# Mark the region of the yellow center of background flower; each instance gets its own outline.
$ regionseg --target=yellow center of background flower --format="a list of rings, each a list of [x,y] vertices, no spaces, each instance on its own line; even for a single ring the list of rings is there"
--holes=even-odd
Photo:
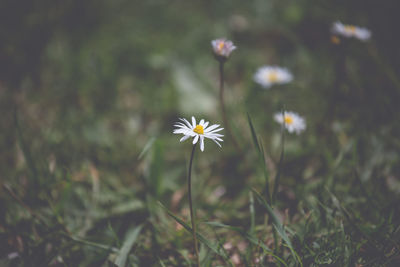
[[[336,36],[331,36],[331,42],[334,44],[340,44],[340,39]]]
[[[271,71],[273,72],[268,73],[267,77],[270,82],[277,82],[278,80],[278,76],[276,72],[275,71]]]
[[[225,45],[224,42],[220,42],[218,45],[218,50],[221,51],[223,50],[221,49],[223,49]]]
[[[346,31],[347,31],[354,34],[356,30],[356,27],[352,25],[348,25],[344,27]]]
[[[293,122],[293,118],[289,116],[285,116],[284,118],[284,122],[287,124],[292,124]]]
[[[193,129],[194,132],[200,134],[204,134],[204,130],[203,126],[199,125],[195,125],[197,126]]]

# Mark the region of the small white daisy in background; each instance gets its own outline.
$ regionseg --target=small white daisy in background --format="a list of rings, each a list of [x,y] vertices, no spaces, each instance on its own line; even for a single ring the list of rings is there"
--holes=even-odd
[[[283,123],[286,129],[287,129],[289,133],[293,133],[294,131],[297,135],[306,129],[306,124],[304,118],[303,118],[296,113],[289,111],[285,111],[283,115],[281,112],[275,114],[274,117],[275,121],[281,124],[282,125]]]
[[[211,43],[213,49],[214,55],[218,58],[216,59],[221,59],[225,60],[230,56],[231,52],[237,48],[235,45],[233,45],[232,41],[226,40],[225,38],[221,38],[219,39],[213,40]]]
[[[180,118],[181,122],[177,122],[174,126],[178,128],[173,131],[174,134],[181,134],[185,135],[180,139],[181,142],[186,140],[191,137],[193,137],[193,144],[196,144],[200,139],[200,147],[201,151],[204,151],[204,138],[208,138],[215,142],[218,146],[222,147],[219,142],[223,142],[224,141],[220,138],[224,135],[216,133],[224,129],[222,128],[217,128],[221,125],[215,124],[208,127],[209,123],[202,119],[200,120],[199,124],[196,123],[196,119],[192,115],[192,124],[187,120],[183,118]]]
[[[263,88],[268,88],[275,84],[283,84],[291,82],[293,79],[293,77],[289,70],[285,68],[283,68],[276,66],[263,66],[258,69],[254,76],[254,81],[260,84]]]
[[[367,41],[371,37],[371,33],[368,29],[351,25],[346,25],[338,21],[334,23],[333,24],[332,29],[332,33],[346,37],[354,37],[358,39],[363,41]]]

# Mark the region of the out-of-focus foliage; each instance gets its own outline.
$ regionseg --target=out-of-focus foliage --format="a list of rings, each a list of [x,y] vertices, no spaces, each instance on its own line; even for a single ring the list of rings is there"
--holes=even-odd
[[[397,28],[400,22],[396,0],[375,1],[371,0],[339,1],[305,0],[200,1],[54,0],[24,1],[2,0],[0,4],[0,163],[0,266],[110,266],[114,263],[131,266],[183,266],[193,262],[191,236],[157,202],[188,222],[188,206],[186,188],[186,170],[190,148],[189,141],[182,143],[171,133],[176,118],[194,116],[222,122],[218,100],[218,65],[211,53],[211,40],[226,36],[238,47],[225,65],[227,113],[240,148],[239,153],[227,137],[221,149],[207,142],[205,152],[196,154],[193,177],[199,231],[209,244],[202,243],[200,254],[205,265],[272,266],[280,262],[293,266],[300,265],[283,240],[274,234],[273,226],[263,205],[253,199],[250,186],[263,193],[266,175],[272,183],[277,172],[280,153],[280,126],[273,121],[273,114],[284,108],[298,112],[307,119],[307,129],[302,135],[285,135],[285,154],[274,211],[283,224],[276,224],[288,237],[303,266],[395,266],[399,265],[400,219],[399,215],[400,171],[399,167],[400,135],[400,40]],[[290,69],[294,76],[293,83],[264,90],[252,80],[255,71],[263,65],[279,65]],[[367,42],[341,38],[339,44],[332,43],[330,28],[335,21],[363,26],[371,30],[372,38]],[[259,151],[254,148],[246,114],[251,118],[264,155],[261,166]]]

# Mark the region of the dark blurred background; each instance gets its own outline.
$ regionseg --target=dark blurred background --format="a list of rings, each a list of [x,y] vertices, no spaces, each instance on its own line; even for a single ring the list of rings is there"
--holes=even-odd
[[[307,132],[297,139],[288,140],[287,169],[282,180],[284,186],[296,186],[298,177],[325,177],[336,156],[351,140],[363,181],[370,181],[373,176],[399,178],[400,124],[400,71],[399,4],[397,0],[342,0],[332,1],[310,0],[197,1],[57,0],[0,0],[0,178],[34,208],[51,207],[59,217],[80,216],[68,213],[69,206],[80,192],[73,184],[82,182],[84,190],[91,190],[90,176],[96,181],[98,172],[111,193],[129,186],[134,192],[134,198],[145,200],[146,192],[154,190],[152,197],[166,200],[183,185],[185,160],[190,148],[172,135],[172,126],[178,117],[201,116],[213,122],[221,121],[217,99],[218,67],[211,53],[211,40],[221,37],[229,38],[237,47],[226,65],[227,107],[236,134],[246,152],[253,151],[245,112],[250,114],[274,161],[279,150],[279,129],[271,116],[283,106],[299,113],[307,119]],[[294,83],[264,91],[252,79],[255,72],[261,65],[279,65],[289,68],[294,76]],[[237,158],[219,156],[213,151],[220,151],[209,142],[206,148],[212,156],[200,162],[199,166],[208,166],[225,186],[239,193],[244,182],[224,181],[227,175],[235,177],[235,172],[229,170]],[[3,189],[1,200],[0,227],[3,235],[11,240],[25,229],[28,233],[31,226],[16,213],[8,213],[15,204]],[[341,38],[340,44],[331,43],[331,24],[336,21],[365,27],[372,31],[372,39],[366,42]],[[382,191],[382,202],[390,188],[383,178],[369,185]],[[138,157],[150,140],[153,147],[148,163],[143,163]],[[87,227],[93,233],[107,227],[97,221],[107,217],[94,217],[94,223]],[[148,211],[125,215],[134,223],[143,221]],[[130,196],[127,191],[112,199],[117,203],[123,203]],[[237,172],[252,178],[249,166],[239,166]],[[128,227],[121,218],[113,221],[122,232]],[[66,220],[65,224],[73,230],[79,228],[80,223]],[[171,184],[158,185],[164,174],[171,178]],[[13,243],[9,240],[2,256],[12,251]],[[222,154],[226,156],[233,150],[228,141]],[[83,211],[88,208],[82,204],[71,204],[76,209]]]
[[[252,1],[244,3],[237,1],[197,1],[190,3],[183,1],[4,1],[0,2],[0,74],[2,121],[2,142],[1,169],[8,171],[15,169],[14,152],[16,139],[15,112],[24,120],[24,130],[38,150],[45,149],[40,142],[35,145],[38,135],[45,139],[49,150],[57,149],[68,166],[74,156],[99,160],[98,143],[113,151],[127,148],[124,144],[111,145],[107,142],[128,143],[138,149],[142,144],[130,141],[136,135],[149,135],[148,128],[154,124],[159,133],[170,132],[171,121],[179,114],[216,115],[215,100],[204,97],[204,103],[191,105],[186,98],[194,89],[200,95],[215,97],[217,74],[210,52],[210,40],[223,36],[230,38],[239,48],[227,65],[228,85],[232,88],[233,103],[240,106],[239,113],[254,111],[255,119],[278,108],[276,102],[303,113],[320,134],[326,134],[326,129],[335,119],[349,122],[350,131],[385,131],[394,137],[398,131],[398,115],[400,55],[396,26],[399,22],[397,1],[319,1]],[[294,73],[295,81],[293,88],[283,90],[278,101],[274,91],[256,105],[261,94],[251,78],[257,67],[265,64],[286,66]],[[372,31],[372,39],[367,44],[356,40],[345,40],[338,46],[330,42],[330,26],[336,20],[366,27]]]

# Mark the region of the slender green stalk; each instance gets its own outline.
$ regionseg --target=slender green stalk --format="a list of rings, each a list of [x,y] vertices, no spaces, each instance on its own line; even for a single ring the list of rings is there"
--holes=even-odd
[[[394,71],[390,66],[390,65],[385,62],[379,54],[377,49],[376,46],[372,45],[369,45],[367,48],[369,53],[372,58],[377,64],[380,68],[379,69],[384,72],[387,76],[392,82],[396,87],[396,88],[400,93],[400,81],[397,77],[396,73]]]
[[[276,195],[278,190],[279,182],[283,166],[284,154],[284,144],[285,138],[284,131],[286,121],[285,123],[285,120],[281,127],[281,149],[280,160],[279,158],[277,173],[275,178],[273,191],[272,196],[272,204],[274,203],[276,199]],[[284,112],[282,109],[282,115],[284,119]]]
[[[193,210],[192,200],[191,183],[191,176],[192,164],[194,156],[196,145],[197,144],[194,144],[192,149],[189,166],[188,177],[188,194],[189,198],[190,214],[191,219],[192,231],[194,246],[196,255],[197,265],[199,267],[200,267],[200,264],[197,240],[196,233],[195,216]]]
[[[221,60],[219,60],[219,65],[220,81],[219,85],[220,89],[219,94],[219,98],[222,116],[223,122],[228,136],[229,136],[237,150],[240,150],[237,142],[233,135],[227,118],[226,111],[224,103],[224,65],[225,61]]]

